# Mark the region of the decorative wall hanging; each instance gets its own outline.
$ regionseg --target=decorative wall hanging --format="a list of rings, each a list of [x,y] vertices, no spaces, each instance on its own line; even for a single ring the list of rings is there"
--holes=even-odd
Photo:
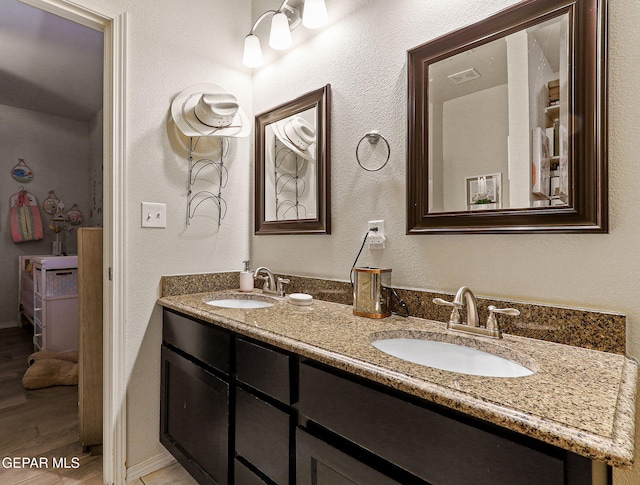
[[[54,215],[56,213],[58,205],[60,200],[52,189],[48,195],[48,197],[44,200],[42,205],[45,212],[50,215]]]
[[[189,226],[197,208],[206,200],[211,200],[215,202],[218,209],[218,227],[226,214],[227,205],[222,196],[222,189],[226,186],[228,175],[224,162],[230,147],[229,137],[247,137],[250,130],[250,123],[246,114],[239,105],[236,97],[215,84],[204,83],[191,86],[176,96],[172,103],[171,109],[173,121],[183,134],[189,137],[188,161],[189,161],[187,192],[186,226]],[[207,166],[214,166],[219,172],[217,193],[207,190],[193,192],[192,188],[200,172]],[[218,137],[220,141],[220,156],[218,161],[212,158],[204,157],[194,161],[194,154],[200,137]]]
[[[71,225],[74,226],[80,225],[84,219],[84,215],[79,209],[76,203],[74,203],[70,210],[66,214],[68,220]]]
[[[14,194],[10,198],[10,215],[12,239],[16,243],[20,242],[44,239],[43,228],[36,197],[29,193],[21,187],[19,192]]]
[[[12,177],[17,181],[23,183],[27,183],[31,181],[33,177],[33,172],[26,164],[23,159],[19,159],[19,162],[11,170]]]

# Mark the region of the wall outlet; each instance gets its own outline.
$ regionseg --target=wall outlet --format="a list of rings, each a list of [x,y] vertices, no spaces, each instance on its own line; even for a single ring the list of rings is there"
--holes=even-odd
[[[142,202],[141,221],[141,227],[162,228],[166,228],[166,204],[160,203],[154,203]]]
[[[369,249],[384,249],[386,239],[384,233],[384,220],[376,220],[368,222],[368,229],[369,233],[367,237],[367,241]],[[374,232],[371,230],[376,228],[378,229]]]

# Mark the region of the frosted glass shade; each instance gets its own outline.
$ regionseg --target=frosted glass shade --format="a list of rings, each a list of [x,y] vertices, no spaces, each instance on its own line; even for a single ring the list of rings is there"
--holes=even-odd
[[[292,45],[292,41],[288,18],[284,13],[278,12],[273,16],[271,26],[270,38],[269,45],[276,50],[283,50],[288,48]]]
[[[305,27],[311,29],[315,29],[321,27],[326,24],[328,20],[328,16],[324,0],[305,0],[303,12],[302,22]]]
[[[261,66],[263,63],[263,57],[259,38],[252,34],[245,36],[244,50],[243,57],[243,64],[248,67],[253,68]]]

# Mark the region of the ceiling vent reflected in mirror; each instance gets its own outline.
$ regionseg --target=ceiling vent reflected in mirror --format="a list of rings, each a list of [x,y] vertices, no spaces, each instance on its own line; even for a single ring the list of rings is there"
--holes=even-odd
[[[455,84],[461,84],[477,79],[481,77],[480,73],[473,68],[470,68],[463,71],[453,74],[449,75],[448,78]]]

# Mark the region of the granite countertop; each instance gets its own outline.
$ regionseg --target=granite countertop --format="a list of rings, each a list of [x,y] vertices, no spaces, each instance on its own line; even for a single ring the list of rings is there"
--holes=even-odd
[[[285,299],[269,297],[275,304],[271,307],[253,310],[218,308],[203,302],[231,293],[259,299],[264,298],[259,291],[249,294],[223,291],[162,297],[157,301],[160,305],[183,313],[402,391],[468,414],[613,466],[623,467],[632,465],[635,427],[635,401],[638,367],[635,361],[620,355],[509,335],[500,340],[465,335],[448,331],[444,323],[418,318],[393,316],[382,319],[370,319],[352,315],[352,306],[317,300],[310,306],[294,306]],[[498,354],[535,370],[531,376],[512,378],[472,376],[414,364],[382,352],[371,345],[372,341],[382,338],[423,335],[431,339],[459,343]]]

